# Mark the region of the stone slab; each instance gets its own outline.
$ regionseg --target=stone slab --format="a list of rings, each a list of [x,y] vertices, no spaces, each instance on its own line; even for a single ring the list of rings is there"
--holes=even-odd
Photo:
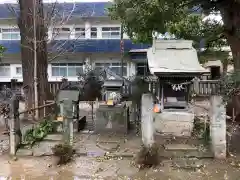
[[[32,149],[27,149],[21,148],[17,150],[16,155],[17,156],[22,156],[20,157],[28,156],[32,156],[33,154],[33,153]]]
[[[117,174],[120,176],[125,177],[130,177],[137,173],[138,171],[139,173],[139,169],[135,166],[134,167],[131,163],[130,164],[128,160],[121,160],[120,162],[119,160],[117,164],[118,170]]]
[[[168,145],[164,145],[165,149],[167,150],[174,151],[179,150],[183,151],[186,150],[184,151],[198,150],[197,147],[191,145],[185,144],[166,144]]]
[[[44,139],[46,141],[62,141],[63,136],[61,135],[63,134],[51,134],[47,135]]]
[[[48,156],[53,155],[52,148],[56,145],[60,143],[57,141],[53,141],[51,142],[47,141],[43,141],[38,144],[33,146],[33,156],[39,157],[42,156]]]
[[[160,157],[163,159],[167,159],[172,158],[170,159],[177,158],[192,158],[194,157],[200,159],[213,158],[213,153],[209,152],[197,151],[164,151],[160,153]]]
[[[193,169],[202,168],[204,166],[201,160],[200,160],[196,158],[191,158],[193,159],[177,159],[173,160],[172,165],[172,166],[176,168],[189,169]]]
[[[74,149],[77,156],[87,156],[87,151],[85,146],[81,144],[77,143],[74,143],[73,145],[73,149]]]
[[[97,143],[96,146],[105,151],[110,152],[116,151],[120,146],[120,144],[118,143]]]
[[[87,155],[88,156],[95,157],[100,156],[104,156],[106,153],[106,151],[96,146],[96,144],[85,144]]]
[[[115,152],[117,153],[111,153],[107,155],[108,157],[115,158],[131,158],[135,157],[135,154],[131,153]]]

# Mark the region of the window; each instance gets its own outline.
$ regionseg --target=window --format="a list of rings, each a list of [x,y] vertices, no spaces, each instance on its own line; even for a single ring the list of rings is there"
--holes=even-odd
[[[102,38],[120,38],[120,27],[102,27]]]
[[[20,30],[17,28],[13,28],[7,29],[4,28],[0,30],[2,30],[2,39],[5,40],[19,40],[20,38]]]
[[[0,76],[5,77],[9,77],[11,73],[10,70],[10,64],[0,64]]]
[[[137,68],[136,66],[137,74],[137,75],[141,76],[145,76],[150,74],[150,71],[147,63],[137,63]]]
[[[121,75],[121,63],[95,63],[95,68],[98,69],[102,69],[107,67],[111,69],[112,71],[118,75]],[[127,76],[127,64],[125,63],[123,63],[123,76]]]
[[[96,27],[92,27],[91,30],[91,38],[97,38],[97,28]]]
[[[18,75],[22,75],[22,67],[16,67],[16,74]]]
[[[95,63],[95,69],[98,70],[103,70],[105,68],[110,68],[111,64],[112,63]]]
[[[83,73],[83,64],[81,63],[55,63],[57,64],[52,64],[52,76],[62,76],[60,77],[65,76],[63,77],[70,76],[78,76],[79,73]]]
[[[85,28],[75,28],[75,38],[77,39],[81,38],[79,39],[84,38],[85,38]]]
[[[70,28],[53,28],[53,39],[67,39],[70,37],[71,31],[70,33]]]

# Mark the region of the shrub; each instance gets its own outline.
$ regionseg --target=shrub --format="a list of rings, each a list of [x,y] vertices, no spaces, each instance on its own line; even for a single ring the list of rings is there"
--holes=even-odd
[[[71,146],[67,144],[58,144],[56,145],[52,148],[52,149],[54,156],[58,157],[58,161],[57,163],[58,165],[62,165],[67,163],[71,161],[74,153],[75,152],[72,147],[73,146]]]
[[[159,157],[160,151],[159,153],[160,149],[159,146],[156,144],[152,144],[154,145],[150,148],[143,146],[139,153],[138,152],[136,163],[140,166],[141,170],[143,168],[148,168],[156,166],[160,164],[160,155]]]

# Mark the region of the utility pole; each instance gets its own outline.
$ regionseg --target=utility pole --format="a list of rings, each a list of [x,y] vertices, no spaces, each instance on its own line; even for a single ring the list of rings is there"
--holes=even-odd
[[[124,73],[123,75],[123,68],[124,54],[124,47],[123,32],[123,25],[121,25],[120,34],[120,44],[121,58],[121,75],[123,78]]]
[[[34,105],[36,109],[38,106],[38,90],[37,73],[37,46],[36,29],[36,0],[33,0],[33,29],[34,33],[33,31],[34,36],[33,41],[34,39],[33,45],[34,43]],[[39,115],[39,112],[37,108],[35,111],[35,119],[38,119]]]

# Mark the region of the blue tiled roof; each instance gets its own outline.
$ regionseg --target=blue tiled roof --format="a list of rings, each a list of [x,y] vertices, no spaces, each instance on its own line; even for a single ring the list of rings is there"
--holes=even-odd
[[[20,41],[14,41],[16,40],[8,41],[0,40],[0,45],[3,45],[6,49],[5,53],[9,54],[20,53]]]
[[[51,13],[54,8],[55,14],[61,16],[64,14],[66,18],[71,12],[71,17],[99,17],[108,16],[107,9],[107,8],[111,6],[111,2],[79,2],[77,3],[45,3],[44,6],[46,11],[50,13]],[[6,18],[13,17],[17,14],[19,13],[19,8],[17,4],[0,4],[0,18]],[[201,13],[201,8],[197,7],[193,7],[190,11],[192,13]]]
[[[80,2],[78,3],[45,3],[44,5],[46,12],[51,13],[52,13],[53,9],[54,9],[55,13],[62,17],[63,13],[65,17],[69,16],[71,12],[71,17],[99,17],[108,16],[107,9],[107,8],[111,6],[111,2]],[[19,8],[17,4],[0,4],[0,18],[8,18],[13,17],[17,14],[19,13]]]
[[[68,41],[62,40],[56,40],[50,43],[49,46],[49,51],[54,52],[75,52],[96,53],[116,53],[121,52],[120,49],[120,40],[118,39],[101,39],[97,40],[66,40]],[[8,54],[16,53],[20,53],[20,41],[4,41],[3,39],[0,43],[2,45],[7,49],[5,53]],[[124,42],[124,52],[128,52],[133,49],[145,49],[149,47],[150,47],[150,45],[142,44],[133,44],[131,40],[125,39]]]

